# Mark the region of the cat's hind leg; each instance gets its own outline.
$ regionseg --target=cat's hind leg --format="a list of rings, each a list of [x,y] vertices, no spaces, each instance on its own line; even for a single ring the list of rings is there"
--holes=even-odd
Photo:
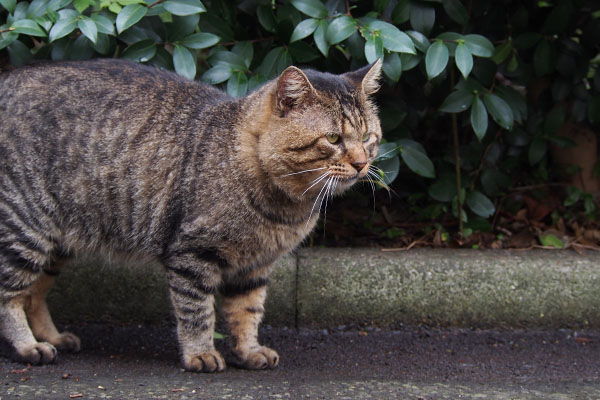
[[[56,358],[57,354],[56,348],[50,343],[37,341],[28,323],[25,311],[25,307],[30,297],[30,290],[42,272],[29,263],[19,263],[14,261],[25,261],[16,257],[17,253],[9,254],[5,251],[0,251],[0,333],[14,349],[18,358],[22,361],[33,364],[45,364],[53,362]]]
[[[265,267],[257,269],[245,274],[228,279],[222,287],[223,303],[222,309],[229,326],[232,339],[233,352],[242,367],[250,369],[264,369],[277,367],[279,360],[279,356],[276,351],[265,346],[260,345],[258,341],[258,328],[264,313],[264,305],[270,268]]]
[[[75,335],[69,332],[59,332],[53,322],[46,303],[46,296],[54,281],[54,277],[48,273],[42,273],[38,280],[30,288],[29,295],[26,299],[24,307],[28,321],[34,336],[38,341],[50,343],[59,350],[64,350],[76,352],[80,350],[81,344],[80,339]]]

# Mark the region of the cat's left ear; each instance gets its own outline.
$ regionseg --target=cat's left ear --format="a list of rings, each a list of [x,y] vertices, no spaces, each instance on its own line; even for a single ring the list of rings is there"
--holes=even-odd
[[[375,63],[366,66],[355,71],[344,74],[344,76],[353,82],[354,84],[362,89],[366,95],[371,95],[378,91],[380,87],[381,69],[382,63],[380,58]]]
[[[291,110],[300,106],[304,103],[308,102],[315,92],[313,87],[307,77],[298,67],[290,66],[283,71],[277,81],[276,90],[276,101],[277,107],[281,114],[283,116],[287,115]]]

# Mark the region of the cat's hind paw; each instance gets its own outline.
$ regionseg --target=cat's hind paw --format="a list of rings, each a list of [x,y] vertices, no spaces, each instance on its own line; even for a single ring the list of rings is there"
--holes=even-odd
[[[185,369],[189,371],[196,372],[220,372],[224,370],[226,366],[226,364],[223,358],[217,350],[211,350],[206,352],[201,353],[190,356],[185,356],[183,361]]]
[[[261,346],[257,348],[250,350],[245,356],[237,355],[239,361],[239,365],[244,368],[254,370],[269,369],[277,367],[279,360],[279,356],[277,352],[265,346]]]
[[[81,347],[81,342],[79,338],[75,335],[69,332],[63,332],[59,336],[48,341],[53,345],[59,350],[63,350],[67,351],[76,352],[80,351]]]
[[[55,361],[57,357],[57,351],[55,347],[51,344],[46,342],[38,342],[33,345],[25,347],[26,348],[17,349],[17,353],[20,359],[24,362],[36,365],[40,365],[47,364],[51,363]]]

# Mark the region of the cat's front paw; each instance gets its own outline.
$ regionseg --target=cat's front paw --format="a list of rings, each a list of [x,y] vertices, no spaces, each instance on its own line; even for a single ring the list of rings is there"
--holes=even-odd
[[[17,349],[17,353],[20,359],[24,362],[36,365],[40,365],[47,364],[51,363],[55,361],[57,357],[57,351],[55,347],[51,344],[46,342],[38,342],[33,345],[25,347],[26,348]]]
[[[79,338],[75,335],[69,332],[63,332],[59,336],[48,341],[53,345],[59,350],[63,350],[67,351],[76,352],[80,351],[81,347],[81,342]]]
[[[194,372],[220,372],[224,370],[226,365],[225,361],[218,351],[214,350],[209,351],[184,357],[183,363],[186,370]]]
[[[259,347],[251,349],[243,353],[234,351],[241,367],[254,370],[276,368],[279,362],[279,356],[277,352],[265,346],[259,346]]]

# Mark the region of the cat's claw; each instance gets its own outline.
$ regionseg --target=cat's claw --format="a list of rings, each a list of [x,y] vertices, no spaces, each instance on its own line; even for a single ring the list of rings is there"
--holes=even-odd
[[[27,347],[22,349],[18,349],[17,352],[19,356],[24,362],[36,365],[40,365],[47,364],[51,363],[55,361],[57,357],[57,351],[55,347],[51,344],[46,342],[39,342]]]
[[[75,335],[69,332],[63,332],[56,338],[50,341],[58,350],[63,350],[67,351],[76,352],[80,351],[81,347],[81,342],[79,338]]]
[[[187,357],[184,357],[184,366],[188,371],[197,372],[220,372],[224,370],[226,366],[226,364],[223,358],[218,351],[214,350],[209,351]]]
[[[249,351],[245,356],[238,354],[239,363],[242,367],[253,370],[269,369],[277,367],[279,360],[279,356],[277,352],[265,346],[261,346],[256,349]]]

